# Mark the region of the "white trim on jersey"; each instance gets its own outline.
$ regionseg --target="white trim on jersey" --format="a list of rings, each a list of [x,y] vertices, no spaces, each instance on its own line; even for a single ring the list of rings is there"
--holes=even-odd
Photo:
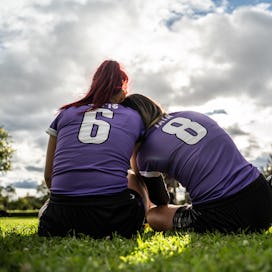
[[[151,172],[143,171],[139,171],[139,173],[143,176],[148,178],[155,177],[159,177],[161,174],[161,172],[154,172],[156,171]]]
[[[57,131],[54,129],[49,127],[46,131],[46,133],[52,136],[55,136],[56,138],[57,134]]]

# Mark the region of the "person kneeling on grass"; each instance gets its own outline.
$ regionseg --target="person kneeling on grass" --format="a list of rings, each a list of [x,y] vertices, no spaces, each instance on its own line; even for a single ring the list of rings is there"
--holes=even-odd
[[[86,234],[98,239],[116,233],[128,238],[142,228],[147,207],[147,195],[144,187],[137,183],[135,177],[131,174],[127,177],[131,156],[136,143],[146,129],[140,115],[136,111],[118,104],[125,98],[128,79],[127,75],[116,61],[107,60],[102,63],[95,73],[91,87],[86,96],[78,101],[62,106],[59,113],[50,126],[47,132],[50,136],[47,151],[45,170],[45,180],[51,193],[49,201],[41,209],[39,215],[40,219],[37,233],[41,236],[60,236]]]
[[[192,203],[187,205],[161,205],[150,209],[147,214],[147,221],[154,230],[162,231],[171,230],[192,230],[197,232],[218,231],[226,233],[242,231],[246,232],[266,230],[272,225],[272,187],[258,170],[243,157],[228,134],[212,119],[201,113],[190,111],[183,111],[167,114],[162,110],[160,106],[147,97],[139,94],[134,94],[126,97],[122,104],[139,112],[148,130],[132,162],[133,167],[135,172],[140,174],[149,185],[156,186],[156,181],[162,181],[162,172],[180,182],[189,193]]]

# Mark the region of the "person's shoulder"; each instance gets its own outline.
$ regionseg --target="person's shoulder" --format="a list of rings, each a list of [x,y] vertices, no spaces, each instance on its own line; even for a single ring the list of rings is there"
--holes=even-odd
[[[80,106],[72,106],[66,109],[62,110],[63,114],[69,114],[69,115],[73,114],[84,113],[91,109],[92,108],[91,105],[84,105]]]
[[[174,116],[190,115],[203,115],[202,113],[190,110],[184,110],[182,111],[177,111],[169,113],[169,115]]]
[[[119,103],[121,115],[125,122],[129,124],[131,126],[138,126],[142,128],[143,130],[145,129],[144,122],[140,114],[135,110],[129,107],[124,106],[120,104]]]
[[[206,119],[210,119],[210,118],[207,114],[195,111],[189,110],[185,110],[187,111],[178,111],[170,113],[169,114],[170,116],[177,117],[191,118],[193,119],[195,118],[199,119],[198,118],[204,119],[202,118]]]
[[[135,110],[129,107],[127,107],[121,104],[117,105],[119,106],[121,110],[131,115],[141,116],[140,115],[136,110]]]

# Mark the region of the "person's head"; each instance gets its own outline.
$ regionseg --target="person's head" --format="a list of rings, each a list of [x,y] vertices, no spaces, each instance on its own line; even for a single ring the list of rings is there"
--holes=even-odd
[[[157,122],[165,115],[165,111],[161,108],[161,106],[151,99],[143,95],[139,94],[132,94],[127,96],[121,104],[127,107],[129,107],[137,111],[141,116],[144,122],[147,129],[149,128]]]
[[[72,106],[78,106],[90,104],[93,104],[93,109],[97,108],[101,106],[106,103],[120,103],[125,97],[127,93],[128,77],[126,73],[118,62],[113,60],[105,60],[98,68],[94,74],[90,88],[86,95],[81,99],[75,102],[62,106],[61,109],[68,108]]]

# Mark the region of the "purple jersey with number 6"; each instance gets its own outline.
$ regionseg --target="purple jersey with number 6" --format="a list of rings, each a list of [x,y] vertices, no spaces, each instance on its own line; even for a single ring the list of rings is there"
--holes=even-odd
[[[167,174],[178,181],[186,188],[190,195],[193,204],[202,203],[233,195],[245,187],[257,178],[260,174],[258,170],[243,157],[228,134],[213,120],[206,115],[190,111],[172,113],[166,116],[157,124],[149,130],[146,138],[138,153],[137,162],[141,174],[148,177],[156,176],[160,171]]]
[[[61,194],[73,196],[94,195],[109,194],[122,191],[127,188],[127,171],[129,168],[130,160],[134,147],[135,143],[144,132],[144,125],[139,114],[135,111],[118,104],[105,104],[104,106],[93,111],[89,110],[91,106],[71,107],[62,111],[59,114],[52,123],[47,131],[49,134],[57,137],[57,144],[54,159],[51,192],[55,194]]]

